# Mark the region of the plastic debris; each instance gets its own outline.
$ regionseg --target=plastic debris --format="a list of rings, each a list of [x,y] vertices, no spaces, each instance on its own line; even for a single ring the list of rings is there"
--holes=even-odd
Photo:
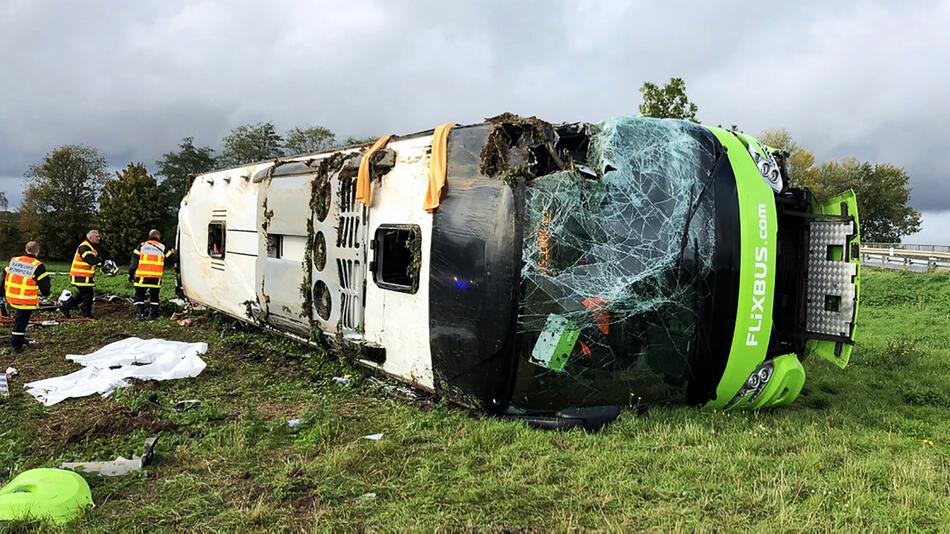
[[[184,318],[186,319],[181,319],[176,321],[176,323],[180,326],[190,326],[193,322],[194,321],[190,318]]]
[[[131,460],[120,456],[113,461],[103,462],[68,462],[61,464],[61,468],[88,473],[98,474],[102,476],[122,476],[132,472],[140,470],[152,461],[154,454],[154,449],[158,440],[158,435],[145,439],[142,456],[134,455]]]
[[[85,508],[94,506],[88,483],[79,475],[73,472],[57,469],[41,468],[23,472],[0,490],[0,521],[10,521],[36,519],[51,522],[55,524],[63,524],[79,516]]]
[[[372,492],[368,492],[370,493],[365,493],[356,498],[356,502],[359,504],[366,504],[375,501],[377,497],[376,493]]]
[[[345,375],[342,377],[334,377],[333,380],[337,383],[342,385],[346,385],[350,383],[351,378],[350,375]]]
[[[365,439],[373,441],[379,441],[383,438],[383,433],[376,433],[378,434],[374,434],[363,436],[363,439]]]
[[[296,418],[288,420],[288,426],[291,428],[296,428],[300,426],[301,420]]]
[[[200,400],[194,399],[190,399],[177,402],[174,406],[174,408],[177,412],[182,413],[190,411],[200,409],[202,404]]]
[[[8,380],[16,376],[18,372],[14,367],[8,367],[4,373],[0,375],[0,396],[5,397],[9,395],[9,387]]]
[[[145,340],[133,337],[110,344],[89,355],[67,355],[67,359],[78,363],[85,368],[70,374],[25,384],[28,393],[47,406],[52,406],[68,398],[83,397],[96,393],[107,397],[116,389],[129,386],[131,378],[160,381],[193,377],[198,376],[207,365],[198,355],[207,352],[207,343],[186,343],[157,339]]]

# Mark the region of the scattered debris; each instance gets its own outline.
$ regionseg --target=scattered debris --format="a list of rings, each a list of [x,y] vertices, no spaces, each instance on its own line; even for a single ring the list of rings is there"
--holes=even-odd
[[[365,439],[373,441],[379,441],[383,438],[383,433],[379,433],[375,434],[370,434],[372,435],[363,436],[363,439]]]
[[[291,428],[296,428],[300,426],[301,421],[299,418],[296,418],[288,420],[288,426]]]
[[[78,363],[85,368],[70,374],[25,384],[28,393],[47,406],[52,406],[68,398],[81,397],[97,393],[104,397],[109,395],[116,389],[132,385],[128,379],[153,380],[159,381],[193,377],[198,376],[207,365],[198,355],[207,352],[207,343],[187,343],[155,339],[148,340],[132,337],[108,345],[89,355],[67,355],[67,359]]]
[[[97,295],[93,298],[95,302],[113,303],[133,303],[133,299],[128,297],[123,297],[116,295]]]
[[[64,289],[61,294],[57,300],[60,304],[64,303],[72,297],[72,293],[69,289]]]
[[[174,305],[179,308],[185,308],[188,304],[185,300],[178,298],[174,298],[176,299],[171,299],[167,301],[169,303]]]
[[[113,461],[105,462],[68,462],[61,464],[61,468],[88,473],[98,474],[102,476],[122,476],[134,471],[139,471],[145,466],[151,463],[154,456],[154,449],[158,440],[158,436],[154,436],[146,439],[144,443],[142,456],[134,455],[131,460],[120,456]]]
[[[0,397],[5,397],[9,395],[9,389],[8,380],[16,376],[18,372],[14,367],[8,367],[4,373],[0,375]]]
[[[343,385],[347,385],[350,383],[351,377],[350,375],[345,375],[342,377],[334,377],[333,380],[339,384]]]
[[[177,402],[174,406],[176,412],[182,413],[194,410],[200,409],[202,405],[201,401],[196,399],[190,399]]]
[[[94,506],[88,483],[77,473],[57,469],[41,468],[23,472],[0,490],[0,521],[33,520],[49,521],[55,524],[63,524],[79,516],[85,508]]]
[[[357,504],[366,504],[375,501],[377,497],[376,493],[372,492],[368,492],[370,493],[365,493],[361,495],[355,500]]]
[[[187,327],[192,325],[193,321],[191,318],[184,318],[186,319],[181,319],[176,321],[176,322],[179,326],[183,326]]]
[[[409,387],[400,384],[390,383],[374,377],[369,377],[366,382],[371,386],[391,396],[413,402],[419,402],[428,400],[428,395],[417,391]]]

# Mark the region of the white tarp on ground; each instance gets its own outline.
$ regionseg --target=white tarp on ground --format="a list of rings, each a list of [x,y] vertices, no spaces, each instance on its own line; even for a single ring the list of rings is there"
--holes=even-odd
[[[132,337],[108,345],[89,355],[66,355],[67,359],[77,362],[85,368],[70,374],[25,384],[28,393],[47,406],[52,406],[65,399],[82,397],[96,393],[107,396],[116,389],[130,385],[130,378],[145,380],[167,380],[194,377],[202,372],[207,364],[197,355],[207,353],[207,343],[190,343],[153,339],[148,340]]]

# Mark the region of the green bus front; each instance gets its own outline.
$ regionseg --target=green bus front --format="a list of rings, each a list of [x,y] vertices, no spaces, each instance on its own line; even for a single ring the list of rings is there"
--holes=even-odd
[[[760,145],[753,137],[683,121],[617,117],[600,124],[549,125],[533,119],[505,117],[493,123],[460,129],[450,136],[447,193],[433,221],[430,321],[432,357],[438,391],[456,401],[512,415],[550,414],[567,408],[648,406],[665,402],[725,409],[770,407],[794,401],[806,377],[801,362],[811,353],[845,366],[852,350],[858,298],[858,216],[852,192],[820,202],[804,189],[788,188],[782,153]]]

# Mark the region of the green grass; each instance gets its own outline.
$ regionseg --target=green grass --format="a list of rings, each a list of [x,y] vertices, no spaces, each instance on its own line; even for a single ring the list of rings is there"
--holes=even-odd
[[[48,410],[19,390],[0,407],[0,475],[6,479],[26,469],[78,460],[105,460],[137,452],[146,436],[161,431],[156,464],[143,472],[116,479],[89,478],[97,507],[68,529],[93,532],[142,531],[308,531],[372,529],[385,531],[476,530],[814,530],[949,530],[950,520],[950,275],[868,271],[864,280],[859,344],[848,368],[842,371],[822,360],[808,359],[806,390],[794,406],[760,413],[705,412],[691,407],[655,409],[644,414],[624,413],[619,421],[600,434],[542,432],[440,404],[420,407],[390,398],[370,386],[363,373],[345,363],[280,338],[250,331],[214,316],[198,317],[190,328],[165,320],[152,323],[133,322],[127,309],[100,307],[106,317],[94,324],[71,324],[35,331],[40,343],[28,356],[0,355],[0,367],[13,364],[22,372],[12,386],[76,369],[62,358],[68,352],[84,353],[129,335],[209,342],[208,367],[197,379],[135,385],[108,399],[69,400]],[[201,410],[179,415],[168,406],[175,400],[201,398]],[[334,383],[332,376],[355,375],[351,388]],[[152,408],[145,398],[157,392],[164,407]],[[362,435],[383,432],[380,442],[364,440]],[[289,429],[287,418],[302,418],[299,429]]]

